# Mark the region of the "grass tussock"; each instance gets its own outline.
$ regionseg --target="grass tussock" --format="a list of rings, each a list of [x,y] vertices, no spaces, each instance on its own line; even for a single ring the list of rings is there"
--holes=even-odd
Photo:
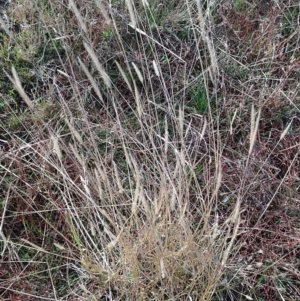
[[[0,7],[2,14],[0,38],[0,110],[1,117],[0,128],[0,252],[0,297],[4,300],[261,300],[300,300],[299,239],[299,61],[299,4],[295,1],[184,1],[78,0],[62,1],[14,0],[8,5]]]

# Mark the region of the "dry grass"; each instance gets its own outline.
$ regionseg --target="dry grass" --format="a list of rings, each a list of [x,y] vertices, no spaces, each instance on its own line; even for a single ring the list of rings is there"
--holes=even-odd
[[[0,37],[0,64],[4,71],[0,79],[1,138],[0,225],[0,298],[4,300],[258,300],[300,300],[299,239],[299,59],[299,5],[292,1],[263,1],[256,5],[253,1],[158,1],[54,0],[49,2],[17,0],[5,9],[11,22]]]

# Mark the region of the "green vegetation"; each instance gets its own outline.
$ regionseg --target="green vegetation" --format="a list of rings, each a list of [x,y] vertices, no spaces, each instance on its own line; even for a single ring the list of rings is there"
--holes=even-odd
[[[0,123],[0,299],[7,300],[187,300],[220,301],[251,300],[269,301],[286,300],[300,300],[299,235],[299,165],[300,105],[299,82],[299,5],[292,1],[213,1],[51,0],[13,0],[9,6],[1,7],[7,15],[7,28],[0,32]]]
[[[201,114],[206,113],[209,105],[209,101],[207,96],[206,93],[205,87],[201,87],[201,85],[197,85],[199,86],[191,87],[189,88],[189,92],[195,108],[197,112],[197,113]]]

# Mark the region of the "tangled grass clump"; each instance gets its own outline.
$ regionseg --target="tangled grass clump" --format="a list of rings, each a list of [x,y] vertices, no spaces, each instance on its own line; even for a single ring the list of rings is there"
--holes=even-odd
[[[156,300],[296,300],[300,298],[299,283],[299,150],[299,66],[298,27],[299,7],[292,0],[283,3],[244,1],[170,1],[164,2],[101,0],[38,1],[16,0],[6,10],[8,18],[20,26],[20,32],[9,26],[0,36],[0,64],[4,71],[0,78],[0,163],[0,209],[1,213],[0,228],[0,297],[6,300]]]

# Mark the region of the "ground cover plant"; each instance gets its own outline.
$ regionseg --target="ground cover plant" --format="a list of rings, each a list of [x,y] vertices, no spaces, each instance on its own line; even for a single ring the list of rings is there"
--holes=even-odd
[[[166,1],[128,0],[13,0],[6,4],[0,2],[0,116],[0,296],[1,300],[242,300],[272,301],[277,300],[300,300],[299,148],[300,98],[299,1],[189,0]]]

